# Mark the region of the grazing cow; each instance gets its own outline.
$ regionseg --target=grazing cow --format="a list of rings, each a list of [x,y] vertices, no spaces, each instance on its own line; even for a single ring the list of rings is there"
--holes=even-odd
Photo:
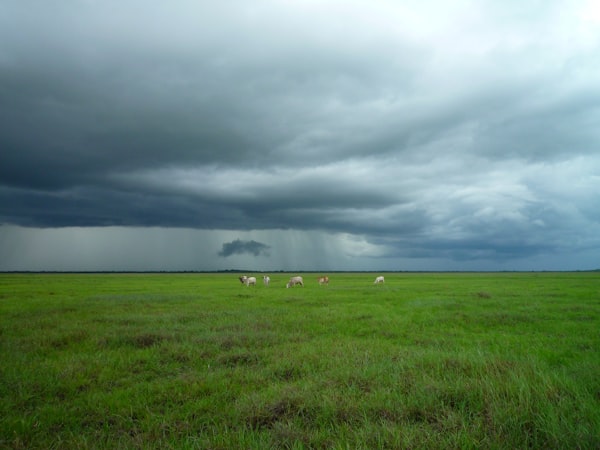
[[[291,277],[287,284],[286,283],[286,288],[288,288],[292,286],[298,285],[298,284],[304,287],[303,280],[304,279],[300,276],[294,276],[296,277]]]
[[[322,276],[318,278],[318,281],[320,285],[326,284],[327,286],[329,282],[329,280],[328,276]]]
[[[239,279],[241,283],[242,284],[246,284],[246,280],[249,278],[245,275],[240,277],[239,278]]]
[[[263,275],[263,281],[265,286],[269,286],[270,282],[270,277],[265,275]]]
[[[254,277],[247,277],[245,282],[246,286],[252,285],[256,286],[256,278]]]
[[[374,284],[384,283],[384,277],[382,276],[377,276],[374,282]]]

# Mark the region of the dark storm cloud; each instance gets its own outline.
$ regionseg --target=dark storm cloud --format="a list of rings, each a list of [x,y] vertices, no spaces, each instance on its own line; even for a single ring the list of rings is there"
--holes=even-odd
[[[507,259],[534,254],[559,254],[565,247],[597,249],[599,187],[600,85],[598,14],[592,3],[552,1],[544,4],[480,2],[452,3],[427,1],[409,6],[393,2],[282,2],[272,1],[211,3],[180,0],[170,3],[67,1],[32,3],[8,0],[0,4],[0,223],[32,227],[105,226],[172,227],[211,230],[313,230],[362,236],[366,242],[383,248],[379,256]]]
[[[243,241],[238,239],[233,241],[222,245],[222,249],[219,253],[219,256],[224,257],[228,257],[235,254],[243,254],[247,253],[256,256],[263,254],[268,255],[268,251],[270,247],[267,245],[253,240],[249,241]]]

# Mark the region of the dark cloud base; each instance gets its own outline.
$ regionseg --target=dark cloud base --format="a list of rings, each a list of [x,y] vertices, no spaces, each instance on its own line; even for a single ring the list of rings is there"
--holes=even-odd
[[[267,245],[253,240],[247,241],[243,241],[238,239],[231,242],[223,244],[222,249],[218,254],[221,257],[228,257],[232,255],[246,254],[250,254],[256,257],[262,255],[268,256],[269,255],[268,251],[271,247]]]

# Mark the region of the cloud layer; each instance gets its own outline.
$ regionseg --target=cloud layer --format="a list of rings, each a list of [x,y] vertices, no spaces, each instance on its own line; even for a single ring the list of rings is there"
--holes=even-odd
[[[371,2],[195,2],[180,0],[168,3],[65,1],[32,4],[11,0],[0,4],[0,211],[1,230],[8,235],[14,225],[31,229],[81,227],[89,231],[139,229],[219,230],[237,233],[207,258],[253,256],[276,260],[282,252],[296,252],[251,233],[286,231],[334,237],[336,243],[364,242],[376,250],[360,257],[365,268],[387,264],[391,270],[412,261],[421,269],[444,260],[448,270],[485,261],[486,267],[515,268],[530,257],[559,268],[564,255],[583,254],[579,268],[592,268],[600,259],[600,70],[600,14],[592,1],[519,2],[425,1],[409,5],[391,1]]]
[[[234,241],[223,244],[222,249],[219,253],[219,256],[224,257],[228,257],[232,255],[239,254],[243,254],[247,253],[256,256],[263,254],[268,255],[268,249],[271,248],[267,245],[253,240],[247,241],[243,241],[239,239],[234,240]]]

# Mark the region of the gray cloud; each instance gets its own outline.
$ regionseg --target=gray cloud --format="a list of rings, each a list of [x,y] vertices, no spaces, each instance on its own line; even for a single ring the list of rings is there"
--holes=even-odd
[[[267,245],[253,240],[248,241],[244,241],[238,239],[234,240],[234,241],[222,244],[222,249],[219,253],[219,256],[224,257],[228,257],[232,255],[238,254],[242,254],[247,253],[256,256],[263,254],[268,256],[268,250],[271,248]]]
[[[373,254],[394,268],[393,258],[445,259],[449,268],[462,261],[490,259],[503,266],[539,254],[558,259],[569,249],[600,252],[599,192],[600,84],[598,13],[591,2],[550,1],[540,5],[487,2],[451,3],[429,0],[410,6],[391,1],[369,2],[285,3],[263,0],[247,4],[178,0],[166,6],[158,4],[57,1],[50,5],[9,0],[0,10],[0,224],[42,228],[71,227],[147,227],[248,232],[279,230],[350,235],[379,249]]]

